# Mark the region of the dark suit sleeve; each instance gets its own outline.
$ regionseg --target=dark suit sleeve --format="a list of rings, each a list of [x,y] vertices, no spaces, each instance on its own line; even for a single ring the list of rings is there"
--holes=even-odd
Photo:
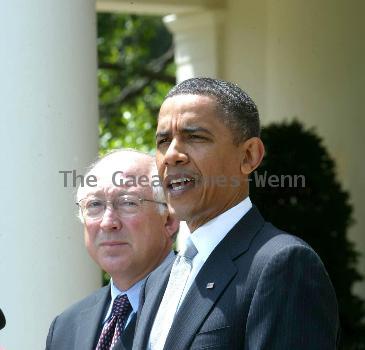
[[[336,342],[339,325],[336,296],[326,271],[320,259],[311,248],[303,245],[291,245],[282,249],[265,262],[265,266],[256,273],[260,273],[249,310],[246,327],[245,350],[262,350],[266,349],[275,350],[323,350],[336,349]]]
[[[50,350],[53,348],[51,347],[52,341],[53,333],[55,325],[57,318],[58,317],[56,317],[51,324],[47,337],[46,342],[46,350]]]

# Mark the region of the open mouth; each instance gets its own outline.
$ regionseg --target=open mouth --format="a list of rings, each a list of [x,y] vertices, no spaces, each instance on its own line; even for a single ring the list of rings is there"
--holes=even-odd
[[[193,187],[195,183],[195,179],[193,177],[184,175],[184,176],[178,175],[180,176],[168,176],[167,185],[168,190],[171,192],[179,192],[184,191]]]

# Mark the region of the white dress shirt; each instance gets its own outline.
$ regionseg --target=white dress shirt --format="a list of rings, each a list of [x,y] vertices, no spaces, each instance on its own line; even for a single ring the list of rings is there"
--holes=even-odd
[[[179,308],[192,284],[205,262],[216,247],[224,238],[237,222],[253,207],[249,197],[246,197],[245,199],[235,206],[224,212],[198,228],[191,234],[191,239],[198,251],[198,253],[194,258],[192,264],[192,269],[187,281],[178,306]]]

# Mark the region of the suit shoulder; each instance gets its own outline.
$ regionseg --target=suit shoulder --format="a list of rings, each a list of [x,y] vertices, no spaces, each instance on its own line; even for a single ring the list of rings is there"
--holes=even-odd
[[[74,314],[78,314],[81,310],[87,309],[95,305],[97,301],[99,301],[102,297],[106,298],[110,290],[110,286],[106,286],[97,290],[91,294],[84,298],[76,302],[70,306],[59,315],[58,318],[61,319],[72,317],[73,317]]]
[[[286,276],[292,285],[295,278],[304,281],[314,283],[321,282],[331,296],[335,295],[331,281],[322,260],[309,244],[297,237],[280,230],[270,224],[266,224],[261,235],[268,235],[267,239],[261,239],[261,244],[258,244],[253,254],[253,259],[247,279],[248,289],[253,288],[252,292],[256,287],[260,280],[266,284],[268,280],[272,285],[280,280],[278,276]],[[279,283],[280,286],[286,288],[286,283]]]
[[[147,285],[148,285],[155,282],[155,280],[159,280],[160,279],[162,275],[164,275],[171,270],[171,268],[174,262],[176,257],[175,254],[169,254],[166,258],[156,269],[151,272],[147,279],[146,284]]]
[[[300,238],[296,236],[281,230],[269,223],[265,223],[260,234],[256,240],[254,240],[258,246],[256,252],[254,260],[258,261],[262,263],[267,262],[275,258],[278,259],[288,257],[290,256],[305,257],[319,261],[322,264],[321,260],[317,253],[313,249],[310,245]],[[254,241],[252,245],[256,245]]]
[[[299,246],[304,248],[305,247],[313,250],[310,245],[300,238],[292,234],[279,229],[270,223],[265,223],[262,229],[262,234],[267,236],[266,244],[265,242],[264,246],[273,250],[274,251],[278,251],[286,247],[288,248],[293,247],[297,247]]]

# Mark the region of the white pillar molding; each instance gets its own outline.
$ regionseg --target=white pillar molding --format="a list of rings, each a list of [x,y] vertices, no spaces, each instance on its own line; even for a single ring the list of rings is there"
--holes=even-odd
[[[43,349],[51,320],[65,308],[98,287],[102,281],[100,271],[87,255],[83,242],[82,226],[76,219],[76,209],[72,184],[65,188],[60,170],[76,170],[81,174],[85,167],[97,154],[98,145],[97,84],[95,2],[88,0],[65,0],[59,1],[37,0],[13,0],[2,3],[0,17],[1,98],[0,115],[1,169],[2,198],[0,202],[1,221],[0,238],[0,306],[7,317],[7,325],[0,333],[0,344],[7,349]]]
[[[102,12],[109,12],[130,13],[148,15],[160,15],[189,13],[194,12],[203,11],[207,9],[223,9],[226,5],[226,0],[183,0],[185,1],[177,0],[132,0],[134,1],[126,0],[96,0],[96,10]]]
[[[220,77],[220,41],[221,27],[224,17],[224,11],[205,11],[196,13],[180,15],[169,15],[164,17],[164,21],[166,25],[174,35],[175,51],[175,60],[177,67],[176,76],[178,82],[192,77],[199,76]]]
[[[219,77],[220,73],[220,41],[221,27],[224,17],[224,11],[205,11],[201,12],[179,15],[169,15],[164,17],[164,22],[174,37],[175,51],[176,75],[177,83],[192,77],[200,76]],[[179,233],[177,240],[177,248],[179,248],[190,232],[185,222],[181,222]]]
[[[220,41],[221,27],[224,17],[224,11],[205,11],[203,12],[179,15],[169,15],[164,17],[164,22],[174,36],[175,52],[176,73],[177,83],[192,77],[200,76],[219,77],[220,73]],[[177,248],[179,248],[190,232],[185,222],[181,222],[179,233],[177,240]]]

